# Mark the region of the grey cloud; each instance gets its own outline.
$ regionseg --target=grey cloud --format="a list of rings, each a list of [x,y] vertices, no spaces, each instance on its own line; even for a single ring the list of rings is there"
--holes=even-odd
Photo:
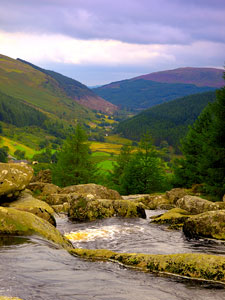
[[[14,31],[63,34],[69,36],[82,39],[114,39],[130,43],[140,43],[147,44],[151,43],[168,44],[188,44],[198,40],[225,42],[225,0],[125,0],[49,0],[0,0],[1,7],[0,16],[0,29],[7,31]]]

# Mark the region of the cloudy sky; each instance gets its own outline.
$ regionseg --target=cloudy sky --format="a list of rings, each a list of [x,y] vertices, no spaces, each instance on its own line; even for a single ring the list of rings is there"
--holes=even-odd
[[[225,0],[0,0],[0,53],[15,58],[22,58],[42,67],[57,71],[76,79],[87,85],[97,85],[162,70],[188,66],[199,67],[197,66],[222,68],[225,63]]]

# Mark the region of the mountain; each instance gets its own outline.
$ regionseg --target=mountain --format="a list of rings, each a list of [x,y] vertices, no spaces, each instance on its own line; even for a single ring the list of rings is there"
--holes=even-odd
[[[216,97],[216,91],[208,92],[188,96],[155,106],[146,110],[135,116],[120,123],[117,128],[117,133],[121,134],[124,137],[135,140],[139,140],[144,133],[149,132],[152,136],[156,145],[160,145],[161,141],[167,141],[169,145],[174,146],[176,150],[178,150],[179,144],[179,140],[184,137],[187,132],[189,125],[192,125],[206,105],[211,102],[215,101]]]
[[[83,84],[71,78],[65,76],[59,73],[41,68],[21,59],[16,59],[19,61],[23,63],[27,64],[37,70],[49,76],[55,80],[56,80],[67,96],[73,99],[80,104],[91,109],[92,109],[106,113],[112,114],[114,112],[119,109],[116,106],[100,97],[93,92],[93,91]]]
[[[151,73],[146,75],[139,76],[133,79],[141,79],[164,83],[178,83],[193,84],[200,87],[209,86],[207,87],[221,88],[224,84],[223,76],[224,70],[220,69],[212,68],[199,68],[187,67],[185,68],[177,68],[177,69],[158,72]]]
[[[55,119],[56,118],[73,122],[77,120],[93,119],[95,114],[88,108],[80,104],[84,102],[87,106],[87,102],[92,103],[89,105],[106,112],[113,112],[115,108],[112,104],[107,102],[96,95],[89,89],[87,87],[76,81],[60,74],[42,69],[20,60],[15,60],[6,56],[0,55],[0,92],[16,99],[39,110]]]
[[[93,89],[95,93],[114,104],[126,109],[137,112],[159,104],[173,100],[181,97],[204,92],[208,91],[212,91],[219,87],[223,86],[223,70],[210,68],[182,68],[178,69],[154,73],[149,74],[122,81],[115,82]]]

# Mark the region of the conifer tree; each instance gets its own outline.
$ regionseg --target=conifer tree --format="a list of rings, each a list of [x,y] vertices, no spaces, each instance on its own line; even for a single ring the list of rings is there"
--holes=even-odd
[[[205,191],[209,194],[221,198],[225,193],[225,86],[216,92],[216,101],[212,104],[208,105],[191,128],[190,128],[188,133],[182,144],[182,151],[185,158],[180,160],[175,168],[175,184],[182,185],[190,187],[194,183],[203,183]]]
[[[89,146],[87,140],[87,136],[84,130],[77,124],[74,134],[70,135],[65,142],[61,150],[58,155],[58,160],[54,168],[52,173],[53,177],[53,182],[58,185],[62,187],[71,185],[82,184],[93,182],[96,168],[91,161],[91,156]]]

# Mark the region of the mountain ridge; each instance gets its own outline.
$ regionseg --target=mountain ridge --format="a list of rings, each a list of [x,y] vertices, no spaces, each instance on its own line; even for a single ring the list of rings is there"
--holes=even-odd
[[[168,70],[150,73],[145,75],[138,76],[133,78],[133,80],[140,79],[150,80],[158,82],[169,83],[181,83],[194,84],[197,86],[206,86],[218,88],[222,87],[224,84],[223,78],[223,74],[224,70],[223,69],[211,68],[203,67],[205,68],[195,67],[186,67],[182,68],[177,68],[172,70]]]

